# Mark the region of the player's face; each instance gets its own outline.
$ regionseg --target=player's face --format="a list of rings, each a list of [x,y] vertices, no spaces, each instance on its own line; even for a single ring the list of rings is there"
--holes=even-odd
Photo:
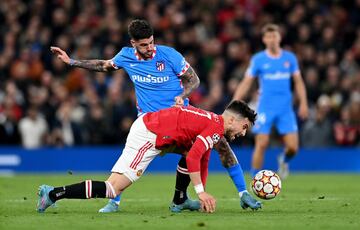
[[[247,131],[250,129],[251,125],[250,120],[249,122],[248,118],[242,118],[240,119],[234,119],[225,132],[225,137],[228,141],[232,141],[238,137],[240,137],[245,136]]]
[[[152,57],[154,50],[154,39],[152,35],[151,37],[143,39],[135,40],[132,39],[131,42],[132,46],[136,49],[140,57],[146,60],[147,59],[152,58]]]
[[[272,32],[266,32],[263,36],[263,41],[266,47],[267,48],[273,50],[278,48],[279,46],[280,48],[281,37],[279,32],[275,31],[270,31]]]

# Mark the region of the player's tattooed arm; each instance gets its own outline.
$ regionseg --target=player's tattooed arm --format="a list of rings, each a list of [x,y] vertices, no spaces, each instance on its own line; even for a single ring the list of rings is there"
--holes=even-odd
[[[60,48],[55,46],[51,46],[50,48],[51,52],[55,54],[57,57],[59,59],[65,63],[72,66],[83,68],[94,71],[107,72],[115,69],[112,65],[112,61],[110,60],[77,60],[71,59],[65,51]]]
[[[70,65],[73,66],[83,68],[94,71],[103,72],[107,72],[113,70],[115,70],[113,66],[111,64],[111,60],[72,60],[72,62],[70,62]]]
[[[237,158],[226,139],[224,137],[222,138],[221,138],[219,142],[214,146],[215,150],[217,150],[219,154],[222,165],[226,168],[232,167],[233,166],[237,164],[238,162]]]
[[[188,98],[193,91],[199,86],[200,82],[200,80],[198,76],[192,67],[190,66],[186,72],[182,75],[181,76],[181,81],[184,87],[184,90],[182,94],[178,96],[180,96],[183,100],[184,99]]]

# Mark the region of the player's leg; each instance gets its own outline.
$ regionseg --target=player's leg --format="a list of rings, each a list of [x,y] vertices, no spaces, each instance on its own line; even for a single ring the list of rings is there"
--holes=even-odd
[[[284,151],[283,153],[279,155],[278,160],[279,167],[278,169],[278,173],[281,178],[284,179],[289,175],[289,163],[293,157],[297,154],[299,146],[299,140],[298,133],[291,133],[283,135],[283,141],[285,146]]]
[[[188,198],[187,191],[187,187],[188,187],[190,183],[190,179],[186,163],[186,159],[185,157],[181,157],[178,164],[177,168],[176,177],[176,181],[175,190],[172,203],[169,208],[173,212],[180,212],[184,210],[199,210],[200,208],[200,202],[197,200],[193,200]]]
[[[139,117],[133,124],[130,130],[125,147],[123,153],[118,161],[113,168],[111,172],[126,173],[127,171],[131,172],[127,176],[131,177],[133,174],[141,176],[144,171],[153,158],[157,155],[159,151],[155,149],[154,144],[150,143],[155,143],[156,135],[148,131],[145,126],[143,122],[142,117]],[[120,200],[118,195],[115,199],[111,199],[104,207],[99,210],[100,213],[109,213],[118,211],[119,207]],[[144,158],[147,162],[143,163]],[[132,179],[136,180],[136,176]],[[148,157],[149,154],[153,156]]]
[[[282,136],[284,145],[285,145],[284,152],[278,156],[278,162],[279,166],[278,171],[279,176],[283,179],[287,177],[289,173],[289,163],[293,157],[297,154],[299,146],[298,128],[294,111],[290,109],[284,112],[279,116],[277,121],[276,126],[279,132]]]
[[[74,184],[58,187],[54,187],[47,185],[43,185],[39,187],[39,198],[38,202],[37,207],[38,212],[44,212],[46,209],[57,201],[63,199],[80,199],[103,198],[113,198],[119,194],[132,184],[132,182],[129,178],[122,174],[116,173],[112,173],[107,181],[98,181],[86,180],[82,182]]]
[[[264,161],[264,156],[267,146],[268,148],[269,142],[269,136],[274,119],[275,115],[274,111],[267,111],[262,108],[258,108],[258,117],[252,129],[252,131],[255,135],[255,148],[252,156],[251,175],[252,176],[253,176],[259,171],[262,169]]]
[[[66,198],[69,199],[89,199],[94,197],[103,198],[113,198],[121,193],[125,189],[138,179],[143,173],[152,160],[161,152],[155,148],[156,135],[147,130],[141,116],[135,121],[130,130],[125,147],[122,154],[112,169],[112,173],[106,182],[88,180],[83,182],[67,186],[59,187],[55,188],[51,186],[44,185],[40,186],[39,193],[39,198],[37,210],[42,212],[58,200]]]
[[[40,185],[38,193],[39,197],[37,205],[37,212],[44,212],[48,207],[52,205],[57,201],[61,199],[79,199],[102,198],[113,198],[117,195],[111,183],[107,181],[97,181],[87,180],[82,182],[74,184],[58,187],[54,187],[47,185]],[[119,190],[122,188],[118,185],[117,189]],[[124,185],[124,183],[120,183],[120,185]],[[127,187],[128,185],[122,189],[121,191]]]
[[[118,195],[114,198],[113,199],[109,199],[108,203],[103,207],[104,208],[99,209],[99,213],[109,213],[116,212],[118,211],[121,199],[121,194]]]
[[[227,171],[233,182],[239,194],[240,200],[240,204],[243,209],[245,209],[249,207],[254,210],[261,208],[261,203],[252,197],[248,192],[246,188],[246,184],[244,174],[241,166],[238,161],[236,156],[228,143],[224,137],[219,142],[215,147],[220,157],[222,164]]]
[[[264,155],[269,143],[269,134],[257,134],[255,137],[255,148],[252,157],[252,164],[251,173],[253,177],[258,171],[259,171],[262,169],[264,161]]]
[[[186,199],[188,199],[187,193],[187,189],[190,183],[190,179],[187,168],[186,163],[186,158],[182,156],[178,163],[177,167],[176,176],[176,181],[175,190],[173,198],[173,203],[177,205],[184,203]]]

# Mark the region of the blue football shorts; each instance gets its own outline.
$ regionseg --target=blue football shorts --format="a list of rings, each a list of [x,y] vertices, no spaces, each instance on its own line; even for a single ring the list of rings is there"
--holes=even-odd
[[[298,128],[296,118],[294,111],[290,108],[282,109],[271,109],[273,110],[258,108],[257,113],[257,119],[251,131],[256,134],[270,134],[272,126],[274,125],[280,135],[284,135],[290,133],[298,132]]]

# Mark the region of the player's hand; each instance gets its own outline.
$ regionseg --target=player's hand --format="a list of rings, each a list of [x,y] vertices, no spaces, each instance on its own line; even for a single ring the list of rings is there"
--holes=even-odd
[[[58,58],[67,64],[70,64],[70,59],[66,52],[61,49],[58,47],[51,46],[50,48],[51,52],[53,52],[56,56],[57,54],[57,58]]]
[[[306,104],[302,103],[303,104],[300,104],[298,113],[299,117],[303,120],[307,119],[309,111],[308,110],[308,106]]]
[[[201,210],[208,213],[212,213],[215,212],[216,206],[216,199],[212,196],[209,194],[205,192],[202,192],[198,194],[199,199],[201,204]]]
[[[183,106],[184,104],[184,99],[182,97],[178,96],[177,96],[174,98],[175,102],[175,106]]]

